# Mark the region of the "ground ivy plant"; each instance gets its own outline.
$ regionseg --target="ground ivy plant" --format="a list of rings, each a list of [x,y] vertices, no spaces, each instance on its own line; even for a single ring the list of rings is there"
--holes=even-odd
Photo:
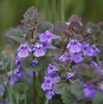
[[[3,74],[0,79],[2,83],[0,86],[0,98],[1,104],[8,102],[7,104],[14,104],[15,100],[19,104],[23,103],[36,104],[44,104],[45,102],[49,104],[103,104],[103,60],[102,56],[103,50],[103,22],[96,24],[90,22],[84,27],[82,23],[81,18],[74,14],[69,18],[67,22],[58,21],[56,25],[52,24],[52,23],[47,21],[39,22],[39,13],[35,7],[31,7],[31,8],[27,10],[23,16],[25,18],[20,22],[23,24],[22,28],[16,28],[12,29],[7,32],[6,37],[20,43],[20,45],[16,51],[17,57],[15,58],[15,63],[16,67],[14,66],[12,71],[10,71],[10,63],[14,61],[4,54],[0,53],[0,69]],[[10,97],[6,98],[4,97],[10,93]],[[7,89],[8,94],[5,93]],[[4,73],[2,72],[6,72],[6,76]]]

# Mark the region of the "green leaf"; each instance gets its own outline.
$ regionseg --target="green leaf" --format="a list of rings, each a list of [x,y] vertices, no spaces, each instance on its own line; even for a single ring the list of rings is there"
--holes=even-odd
[[[55,31],[56,35],[63,36],[63,29],[66,30],[68,29],[68,27],[64,22],[60,21],[58,21],[56,25]]]
[[[83,85],[79,83],[73,83],[75,84],[71,85],[71,91],[79,100],[84,99],[85,99],[82,91],[83,89]]]
[[[56,94],[62,94],[65,87],[66,86],[64,86],[61,84],[54,84],[53,87]]]
[[[33,71],[35,72],[40,71],[41,67],[42,69],[42,65],[39,61],[37,65],[38,66],[33,66],[32,63],[32,59],[33,61],[32,56],[31,58],[30,56],[26,58],[22,61],[23,67],[26,71],[34,72]]]
[[[4,62],[7,68],[10,64],[10,60],[11,61],[9,56],[8,58],[8,56],[3,54],[3,58],[1,54],[0,53],[0,62],[4,64],[2,65],[0,65],[0,70],[4,70],[5,69]],[[4,57],[4,61],[3,63],[3,59]]]
[[[12,91],[14,96],[16,97],[17,93],[19,97],[19,100],[23,100],[25,97],[24,91],[28,89],[28,85],[25,83],[20,82],[15,84],[12,86]]]
[[[47,70],[48,64],[51,63],[51,57],[47,56],[43,56],[45,57],[41,57],[43,58],[40,60],[42,67],[43,70]]]
[[[54,30],[54,25],[50,22],[43,22],[38,26],[37,31],[39,33],[43,33],[47,30],[49,30],[51,32],[55,31]]]
[[[34,7],[32,7],[28,9],[23,16],[25,20],[26,18],[29,22],[31,20],[32,23],[37,23],[39,20],[39,14],[36,8]]]
[[[24,35],[22,30],[19,28],[14,28],[16,29],[11,29],[6,35],[7,37],[13,40],[18,42],[22,43],[26,40],[23,38],[23,34]]]
[[[103,93],[97,92],[99,93],[95,94],[95,96],[93,98],[93,102],[96,104],[103,104]]]
[[[64,103],[65,104],[75,104],[77,99],[74,94],[71,93],[71,88],[72,87],[68,86],[66,87],[65,87],[63,92],[62,95],[62,99]]]

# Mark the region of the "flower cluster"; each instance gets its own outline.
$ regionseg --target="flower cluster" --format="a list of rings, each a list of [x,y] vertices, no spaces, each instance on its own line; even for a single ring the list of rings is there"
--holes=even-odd
[[[53,84],[60,82],[58,81],[62,79],[57,75],[55,71],[59,70],[58,69],[58,68],[50,64],[49,65],[47,69],[48,71],[48,75],[43,78],[45,79],[44,83],[42,83],[41,87],[45,92],[46,90],[46,98],[51,99],[54,94],[55,96],[55,93],[53,89]]]

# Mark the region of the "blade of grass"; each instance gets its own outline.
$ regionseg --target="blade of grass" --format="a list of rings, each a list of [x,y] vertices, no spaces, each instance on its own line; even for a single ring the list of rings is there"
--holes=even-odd
[[[49,20],[48,9],[48,0],[44,0],[44,6],[45,16],[45,20],[48,21]]]
[[[52,0],[52,23],[55,25],[56,11],[56,0]]]
[[[49,99],[46,98],[45,104],[49,104]]]
[[[101,66],[98,56],[96,56],[99,66],[101,67]]]
[[[61,9],[61,13],[62,21],[65,22],[65,18],[64,9],[63,0],[61,0],[61,7],[60,5]]]
[[[3,58],[4,66],[5,71],[7,79],[7,86],[6,86],[8,94],[10,94],[10,86],[8,74],[6,65],[5,64],[4,57],[2,53],[1,48],[0,49],[1,57]],[[8,96],[10,100],[10,96],[12,95]]]

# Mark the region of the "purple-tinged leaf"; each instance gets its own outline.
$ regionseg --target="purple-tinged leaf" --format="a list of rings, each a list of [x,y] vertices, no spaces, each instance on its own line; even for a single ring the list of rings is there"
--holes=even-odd
[[[56,25],[55,31],[56,35],[62,36],[63,35],[63,31],[68,29],[68,26],[66,25],[67,24],[61,21],[58,21]]]

